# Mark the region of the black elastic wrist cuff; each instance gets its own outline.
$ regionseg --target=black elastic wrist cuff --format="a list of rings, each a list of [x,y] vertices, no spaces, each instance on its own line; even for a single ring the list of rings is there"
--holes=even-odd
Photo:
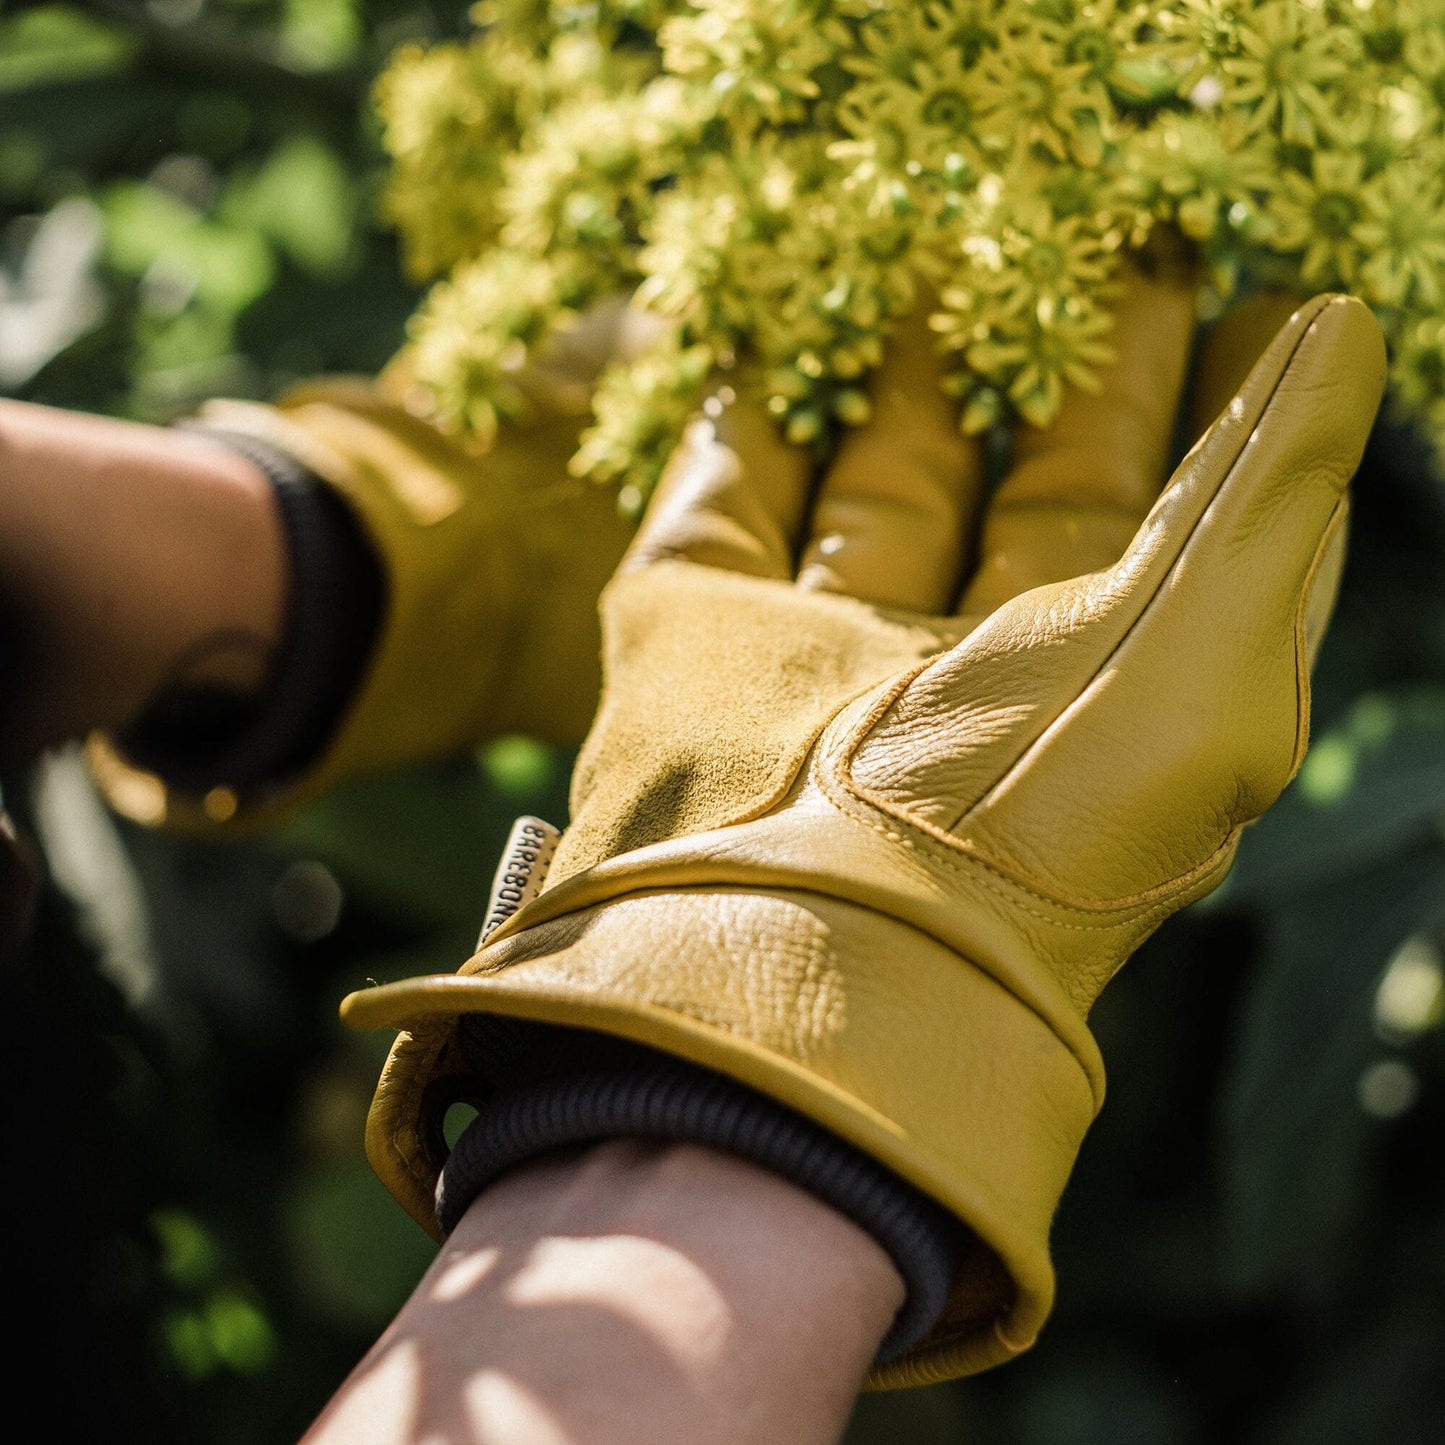
[[[290,582],[285,633],[262,695],[246,701],[179,683],[165,690],[118,742],[133,760],[182,790],[201,793],[219,785],[241,790],[279,782],[304,770],[321,751],[349,702],[373,648],[384,604],[384,583],[379,562],[342,497],[287,454],[253,437],[192,425],[256,464],[271,481],[287,546]]]
[[[652,1050],[586,1031],[539,1025],[520,1025],[521,1033],[536,1031],[553,1058],[531,1081],[500,1091],[460,1137],[444,1168],[437,1188],[437,1220],[448,1234],[483,1188],[510,1170],[555,1148],[623,1137],[706,1144],[767,1167],[811,1193],[865,1229],[891,1257],[904,1280],[907,1296],[876,1356],[879,1365],[898,1356],[928,1333],[945,1308],[965,1236],[964,1226],[947,1211],[867,1155],[804,1116],[726,1076]],[[518,1022],[477,1015],[462,1022],[476,1059],[492,1024],[504,1051],[512,1047],[519,1031]],[[569,1071],[562,1061],[570,1040],[578,1046],[577,1072]]]

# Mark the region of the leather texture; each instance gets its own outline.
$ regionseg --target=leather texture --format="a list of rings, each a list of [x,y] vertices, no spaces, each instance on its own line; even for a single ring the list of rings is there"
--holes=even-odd
[[[212,402],[201,419],[233,433],[254,436],[294,457],[342,494],[382,563],[387,590],[381,632],[365,675],[321,754],[304,774],[249,793],[193,796],[136,766],[107,736],[91,740],[91,769],[118,812],[181,832],[234,834],[271,825],[338,782],[459,753],[486,738],[516,732],[575,747],[588,729],[600,685],[597,597],[633,535],[608,491],[570,478],[567,468],[588,412],[592,383],[605,361],[628,347],[621,307],[600,308],[523,378],[531,405],[530,417],[503,427],[488,450],[473,455],[407,410],[407,376],[396,366],[375,382],[339,379],[304,385],[274,406],[237,402]]]
[[[1052,1304],[1048,1225],[1104,1088],[1103,1066],[1085,1019],[1100,988],[1158,923],[1224,878],[1243,827],[1275,799],[1300,764],[1308,734],[1308,663],[1328,610],[1352,476],[1380,400],[1386,359],[1378,325],[1357,301],[1316,297],[1293,316],[1151,508],[1146,466],[1160,463],[1182,376],[1189,321],[1142,281],[1121,309],[1118,366],[1101,399],[1077,398],[1055,436],[1030,438],[983,525],[974,568],[965,564],[954,519],[973,514],[979,467],[933,413],[926,346],[903,343],[875,398],[880,420],[812,494],[808,475],[743,406],[718,406],[691,431],[625,564],[604,595],[605,683],[602,705],[574,776],[573,815],[542,894],[497,930],[461,971],[369,988],[344,1003],[349,1024],[402,1028],[371,1114],[367,1148],[383,1181],[429,1228],[445,1104],[469,1089],[454,1027],[461,1012],[494,1012],[609,1031],[687,1057],[771,1094],[860,1146],[960,1216],[975,1240],[935,1331],[871,1378],[875,1387],[920,1384],[990,1367],[1031,1346]],[[1084,566],[1128,518],[1132,540],[1105,565]]]

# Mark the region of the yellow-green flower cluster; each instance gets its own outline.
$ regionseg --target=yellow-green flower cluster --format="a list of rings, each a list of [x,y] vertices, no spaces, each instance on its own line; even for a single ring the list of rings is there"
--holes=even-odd
[[[758,385],[791,440],[821,447],[868,416],[867,379],[898,320],[924,301],[950,356],[963,429],[1050,420],[1066,386],[1090,389],[1109,358],[1110,307],[1122,259],[1164,225],[1191,240],[1221,298],[1260,286],[1350,290],[1374,306],[1391,338],[1399,399],[1445,432],[1445,0],[653,0],[487,0],[469,41],[400,52],[377,90],[394,171],[389,203],[417,275],[440,278],[412,326],[416,392],[442,424],[481,441],[523,402],[512,378],[547,334],[596,299],[624,290],[666,321],[650,351],[603,376],[576,470],[623,484],[633,504],[646,494],[716,366]]]

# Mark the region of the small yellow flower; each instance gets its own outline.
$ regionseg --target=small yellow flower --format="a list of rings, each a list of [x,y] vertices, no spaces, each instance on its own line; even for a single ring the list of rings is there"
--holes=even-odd
[[[975,78],[956,49],[944,49],[915,67],[913,78],[914,99],[909,117],[919,138],[920,159],[924,165],[940,170],[943,164],[942,158],[950,154],[963,154],[976,166],[979,156],[978,116],[981,104]]]
[[[827,217],[814,221],[814,195],[830,175],[837,183],[837,174],[820,158],[816,140],[805,136],[782,141],[771,137],[755,145],[740,145],[731,156],[712,156],[697,171],[658,198],[640,264],[645,277],[640,296],[646,305],[688,321],[698,336],[711,339],[722,349],[732,348],[756,326],[775,323],[779,302],[818,268],[837,241]]]
[[[1217,119],[1196,115],[1168,115],[1133,148],[1140,164],[1136,179],[1158,189],[1167,205],[1162,208],[1186,235],[1200,242],[1211,240],[1227,222],[1242,227],[1275,182],[1278,172],[1271,148],[1227,118]]]
[[[1403,59],[1406,39],[1409,33],[1409,12],[1417,8],[1408,0],[1398,4],[1390,0],[1369,0],[1356,8],[1362,12],[1358,23],[1361,48],[1365,57],[1379,66],[1396,67]]]
[[[841,56],[840,63],[846,71],[864,81],[911,83],[917,66],[950,48],[929,25],[922,7],[908,5],[879,10],[869,16],[860,28],[856,47]]]
[[[932,323],[959,366],[949,383],[967,430],[1050,418],[1068,386],[1089,387],[1110,354],[1105,337],[1119,257],[1163,222],[1190,236],[1222,299],[1238,287],[1352,285],[1379,311],[1393,344],[1395,381],[1407,403],[1445,429],[1445,0],[640,0],[482,0],[470,41],[402,50],[377,86],[385,143],[395,165],[386,202],[417,276],[446,275],[416,316],[410,345],[419,387],[441,423],[480,443],[522,404],[512,375],[558,320],[605,291],[629,288],[670,322],[665,341],[638,365],[608,374],[578,468],[625,484],[634,503],[647,491],[715,359],[756,380],[786,436],[824,452],[840,430],[867,417],[867,378],[924,281],[942,299]]]
[[[1018,315],[1034,314],[1041,306],[1051,310],[1065,300],[1100,290],[1114,272],[1115,262],[1103,238],[1079,215],[1058,220],[1043,199],[1030,197],[1011,204],[997,226],[997,250],[986,253],[986,290],[1006,311]],[[1016,184],[1008,189],[1015,194],[1023,188]]]
[[[910,82],[887,79],[864,81],[854,86],[838,104],[835,121],[848,138],[832,143],[827,154],[846,165],[849,186],[866,188],[871,193],[870,210],[878,216],[899,216],[918,210],[934,215],[947,201],[948,193],[985,168],[973,127],[973,104],[968,93],[968,82],[956,57],[942,56],[935,62],[918,62]]]
[[[1438,3],[1422,4],[1419,8],[1423,13],[1416,22],[1408,28],[1403,49],[1403,67],[1424,104],[1425,113],[1437,132],[1445,125],[1445,7]]]
[[[394,161],[384,205],[387,217],[401,227],[406,240],[408,269],[417,280],[438,275],[457,262],[470,257],[495,234],[499,219],[495,202],[502,175],[502,158],[521,136],[516,112],[530,72],[526,58],[505,44],[476,40],[469,46],[448,43],[426,50],[410,45],[399,50],[373,89],[385,146]]]
[[[499,421],[523,413],[526,400],[513,379],[526,363],[529,348],[569,318],[559,299],[560,280],[552,270],[527,256],[496,248],[483,260],[458,269],[449,281],[435,285],[409,327],[409,362],[418,395],[429,400],[431,414],[439,423],[484,447],[490,445]]]
[[[975,245],[957,279],[942,290],[942,309],[930,320],[946,348],[960,352],[973,381],[961,377],[955,385],[966,398],[965,430],[980,430],[996,421],[996,397],[1006,395],[1022,417],[1041,426],[1053,417],[1065,384],[1097,391],[1097,369],[1113,356],[1100,339],[1112,323],[1108,314],[1092,298],[1112,295],[1111,280],[1115,263],[1095,239],[1079,232],[1076,221],[1038,226],[1025,252],[1010,258],[1010,249],[1017,251],[1024,233],[1005,228],[1003,241],[995,246]],[[1065,261],[1086,267],[1093,285],[1064,279]],[[1045,261],[1036,280],[1019,281],[1018,265]]]
[[[1038,427],[1046,426],[1057,415],[1066,384],[1091,394],[1100,391],[1099,370],[1115,359],[1113,349],[1101,339],[1112,328],[1113,318],[1106,312],[1078,298],[1052,305],[1041,305],[1025,338],[1011,348],[1020,363],[1007,385],[1008,395],[1026,422]]]
[[[687,12],[664,21],[659,33],[665,67],[674,74],[710,83],[718,94],[722,111],[746,130],[802,122],[808,118],[810,103],[821,95],[815,73],[836,59],[848,36],[825,0],[698,0]]]
[[[1157,52],[1162,64],[1174,77],[1176,94],[1184,98],[1197,94],[1201,82],[1206,83],[1201,98],[1207,99],[1212,108],[1223,96],[1221,62],[1242,55],[1241,32],[1251,7],[1224,0],[1178,0],[1158,8],[1150,17],[1157,28]]]
[[[965,69],[972,69],[986,52],[998,49],[1003,42],[1010,6],[1001,0],[930,0],[923,8],[929,34],[935,39],[929,53],[935,54],[945,50],[955,54]]]
[[[1091,0],[1091,4],[1073,0],[1042,0],[1031,7],[1041,37],[1050,43],[1066,65],[1082,65],[1084,85],[1098,88],[1102,96],[1109,91],[1133,96],[1139,93],[1138,76],[1130,71],[1142,57],[1138,39],[1143,23],[1140,7],[1131,0]]]
[[[584,433],[569,469],[578,477],[621,485],[619,501],[625,510],[635,514],[656,483],[667,460],[680,441],[689,417],[694,413],[716,358],[708,347],[686,343],[680,328],[666,330],[639,359],[607,369],[594,392],[594,422]]]
[[[477,0],[469,13],[478,30],[501,34],[518,43],[529,46],[534,53],[541,54],[558,32],[551,0]]]
[[[677,172],[707,121],[708,108],[694,92],[673,77],[661,77],[638,93],[606,98],[588,98],[556,106],[531,129],[532,145],[509,160],[498,204],[503,220],[501,239],[509,248],[546,257],[567,249],[578,252],[577,261],[619,278],[631,273],[640,219],[650,208],[653,187]]]
[[[1089,67],[1083,63],[1065,64],[1037,32],[1027,31],[1012,39],[1008,46],[984,53],[978,64],[978,113],[990,122],[989,131],[1016,151],[1038,146],[1059,161],[1069,161],[1072,147],[1080,135],[1087,137],[1105,121],[1097,86],[1089,84]]]
[[[1245,118],[1249,131],[1275,130],[1286,143],[1313,146],[1332,113],[1325,93],[1345,75],[1359,48],[1357,33],[1346,27],[1327,24],[1321,7],[1307,7],[1294,0],[1268,0],[1240,18],[1237,36],[1240,53],[1222,62],[1226,103]]]
[[[1366,195],[1362,184],[1364,163],[1362,155],[1319,150],[1312,155],[1309,176],[1286,170],[1281,176],[1268,213],[1275,226],[1271,245],[1281,251],[1300,252],[1300,278],[1308,285],[1353,285],[1357,279],[1364,243],[1359,227],[1366,214]]]
[[[1406,409],[1417,413],[1440,409],[1445,400],[1445,318],[1436,313],[1414,320],[1395,341],[1390,377],[1398,402]]]
[[[1386,171],[1364,193],[1366,215],[1355,230],[1366,254],[1359,271],[1369,300],[1378,304],[1439,309],[1445,290],[1445,193],[1439,172],[1405,164]]]

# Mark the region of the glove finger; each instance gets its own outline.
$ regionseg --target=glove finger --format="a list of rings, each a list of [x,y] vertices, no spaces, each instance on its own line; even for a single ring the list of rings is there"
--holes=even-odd
[[[867,424],[849,433],[822,482],[797,576],[800,587],[842,593],[870,602],[930,614],[947,613],[959,585],[969,527],[976,511],[983,469],[981,441],[963,437],[957,424],[957,405],[942,391],[943,364],[923,306],[899,328],[872,386],[873,416]]]
[[[982,618],[1012,597],[1034,587],[1100,570],[1119,559],[1165,481],[1174,420],[1182,391],[1194,325],[1197,280],[1191,268],[1168,256],[1127,264],[1110,341],[1118,359],[1103,373],[1096,396],[1069,387],[1056,420],[1046,428],[1023,427],[1015,437],[1010,469],[986,511],[977,570],[958,607],[960,614]]]
[[[1266,352],[1220,420],[1188,455],[1121,561],[1105,572],[1048,587],[1013,600],[911,682],[861,744],[854,761],[855,780],[926,827],[962,836],[1052,896],[1110,900],[1144,894],[1199,866],[1282,788],[1302,758],[1308,716],[1307,633],[1312,592],[1340,530],[1345,486],[1357,465],[1384,387],[1385,357],[1380,327],[1361,302],[1321,296],[1302,308]]]
[[[765,411],[749,401],[738,400],[726,386],[706,405],[705,414],[692,422],[667,468],[621,569],[630,571],[670,557],[750,575],[781,580],[792,579],[798,540],[809,495],[812,465],[806,451],[785,441]]]
[[[1202,436],[1242,386],[1247,375],[1280,330],[1308,299],[1300,294],[1270,293],[1251,298],[1230,308],[1211,328],[1202,346],[1199,364],[1189,400],[1188,437]]]

